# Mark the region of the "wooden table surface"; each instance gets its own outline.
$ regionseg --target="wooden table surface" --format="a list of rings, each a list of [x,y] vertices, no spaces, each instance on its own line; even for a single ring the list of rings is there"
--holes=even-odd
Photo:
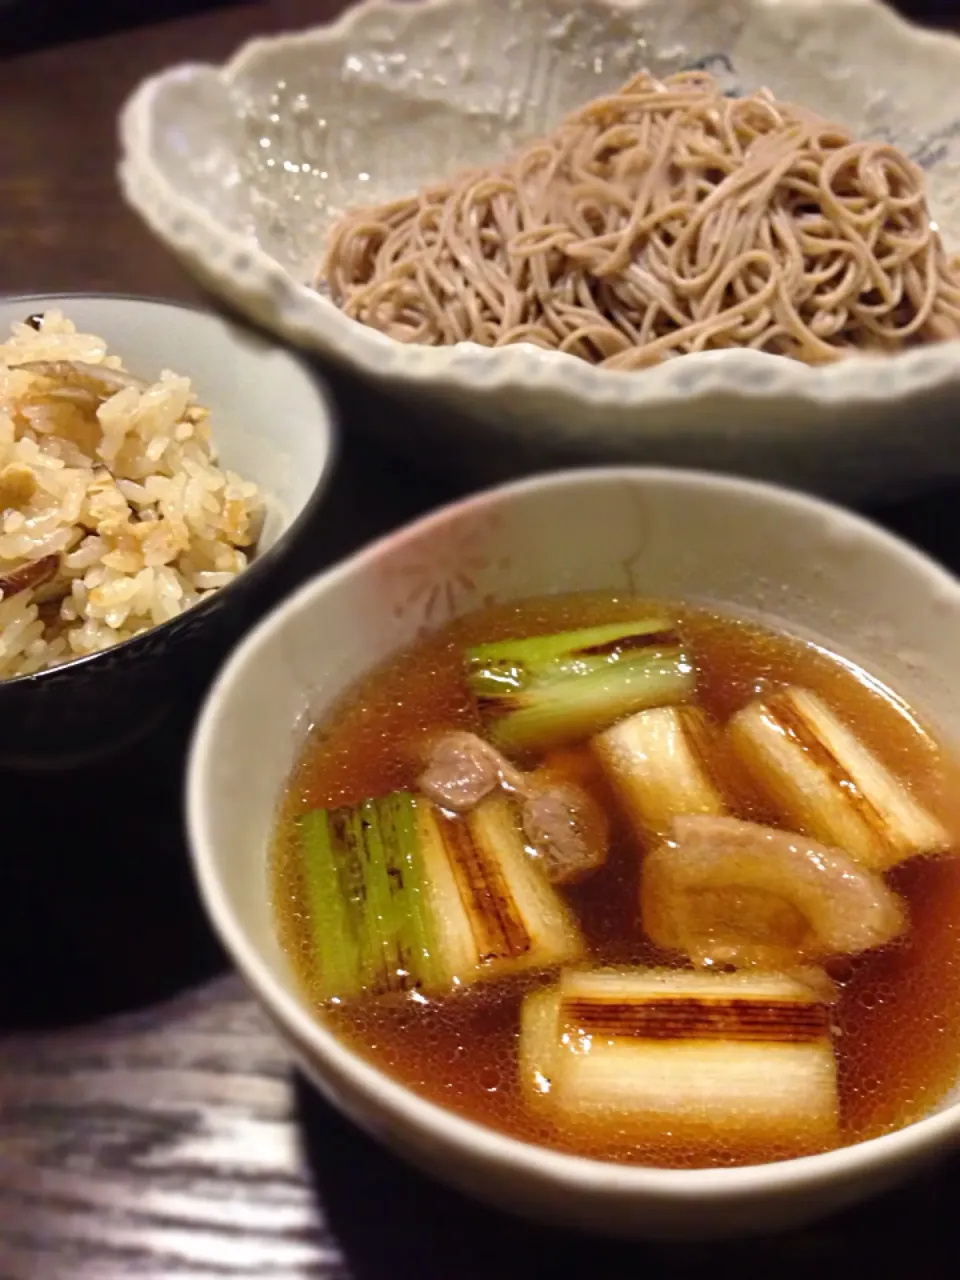
[[[398,1163],[303,1088],[251,1000],[227,966],[199,911],[186,867],[178,797],[191,708],[181,708],[160,737],[100,771],[69,779],[21,779],[16,784],[16,812],[36,822],[36,839],[4,842],[0,893],[0,1280],[210,1280],[214,1277],[346,1280],[507,1280],[546,1277],[714,1276],[718,1265],[751,1277],[796,1275],[955,1276],[960,1248],[960,1165],[949,1166],[895,1196],[797,1236],[719,1247],[618,1246],[531,1227],[470,1204]],[[0,290],[8,293],[104,289],[199,300],[199,290],[120,202],[113,179],[116,108],[137,80],[175,60],[221,58],[249,35],[323,19],[341,5],[335,0],[274,0],[0,62]],[[371,460],[351,428],[382,408],[342,378],[335,385],[347,439],[341,469],[310,544],[278,589],[452,492],[449,483]],[[960,568],[956,492],[874,513]]]

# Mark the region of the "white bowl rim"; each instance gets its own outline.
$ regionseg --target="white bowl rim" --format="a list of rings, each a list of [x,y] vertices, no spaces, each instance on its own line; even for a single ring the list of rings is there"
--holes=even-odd
[[[838,532],[869,540],[879,550],[911,567],[960,607],[960,580],[926,554],[870,520],[830,502],[784,486],[707,471],[671,467],[601,466],[550,472],[500,485],[441,507],[372,542],[354,555],[309,580],[254,627],[233,651],[210,690],[197,723],[189,751],[185,800],[190,854],[203,902],[219,937],[251,988],[300,1046],[307,1046],[385,1113],[402,1118],[446,1147],[467,1150],[539,1181],[593,1195],[641,1196],[683,1201],[741,1199],[754,1193],[789,1192],[807,1185],[837,1180],[868,1166],[891,1165],[937,1153],[960,1138],[960,1102],[888,1134],[819,1154],[756,1165],[702,1169],[674,1169],[608,1162],[567,1154],[516,1139],[430,1102],[363,1059],[314,1018],[304,1003],[274,977],[232,910],[223,891],[206,816],[205,790],[220,704],[231,697],[248,664],[262,646],[284,630],[292,617],[312,609],[328,590],[372,565],[397,534],[422,533],[477,508],[488,510],[492,494],[509,498],[601,480],[666,484],[696,490],[710,489],[781,503],[785,512],[827,515]]]
[[[190,73],[211,71],[229,85],[265,52],[304,44],[331,45],[346,39],[366,23],[383,16],[403,30],[421,12],[444,14],[469,5],[473,0],[362,0],[330,21],[299,30],[254,37],[219,64],[183,62],[145,79],[125,101],[120,116],[121,157],[118,174],[124,196],[146,222],[189,262],[198,263],[238,305],[270,310],[270,321],[289,340],[323,349],[379,380],[390,378],[413,386],[466,387],[481,395],[508,389],[557,392],[598,405],[650,409],[713,394],[730,394],[748,400],[791,395],[818,404],[867,403],[918,394],[942,383],[960,380],[960,338],[934,342],[881,357],[862,352],[827,366],[810,366],[784,356],[744,349],[698,352],[639,371],[610,371],[569,354],[521,343],[492,349],[470,342],[438,347],[405,344],[348,317],[320,292],[299,281],[254,239],[222,225],[204,206],[172,185],[152,155],[153,105],[165,86]],[[960,35],[912,23],[883,0],[831,0],[830,10],[852,10],[921,60],[924,50],[950,45],[960,66]],[[752,8],[806,13],[817,7],[808,0],[746,0]],[[596,0],[614,13],[643,9],[648,0]],[[677,367],[702,373],[694,392],[680,387]],[[761,369],[776,376],[757,385],[749,375]],[[875,376],[879,368],[890,372],[883,379]]]
[[[105,649],[82,655],[33,673],[0,680],[0,698],[6,689],[35,682],[54,674],[62,677],[103,657],[136,652],[160,632],[174,630],[187,615],[192,620],[205,614],[239,583],[245,584],[255,570],[255,581],[260,581],[264,571],[260,566],[270,567],[281,557],[315,515],[336,469],[339,452],[336,409],[327,382],[314,371],[305,355],[267,338],[255,328],[200,304],[157,296],[104,291],[47,291],[38,294],[0,293],[0,306],[23,304],[28,307],[55,302],[84,302],[145,304],[174,311],[188,311],[209,319],[221,321],[227,328],[240,332],[246,331],[272,350],[281,354],[296,366],[315,390],[318,409],[318,429],[322,432],[324,461],[317,483],[304,505],[265,552],[255,557],[237,578],[196,604],[189,610]]]

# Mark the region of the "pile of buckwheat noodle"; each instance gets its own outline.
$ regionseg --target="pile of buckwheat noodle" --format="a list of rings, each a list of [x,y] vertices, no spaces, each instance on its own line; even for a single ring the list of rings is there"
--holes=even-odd
[[[892,144],[858,141],[802,106],[779,102],[766,90],[738,99],[725,97],[711,76],[697,71],[657,80],[641,73],[612,96],[596,99],[505,163],[463,175],[391,204],[352,211],[333,229],[320,280],[345,314],[402,342],[439,346],[469,341],[492,347],[525,342],[566,352],[611,369],[635,370],[684,353],[743,346],[823,365],[855,351],[893,352],[916,344],[960,336],[960,269],[948,259],[927,208],[922,171]]]

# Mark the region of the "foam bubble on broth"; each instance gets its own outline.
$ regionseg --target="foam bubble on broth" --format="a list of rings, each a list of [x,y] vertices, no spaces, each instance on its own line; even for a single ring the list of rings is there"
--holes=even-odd
[[[291,820],[309,808],[347,804],[413,784],[419,768],[410,744],[429,731],[447,727],[481,728],[461,680],[461,650],[469,644],[595,625],[664,611],[676,616],[695,656],[702,706],[722,721],[754,697],[796,683],[814,690],[852,723],[861,739],[883,759],[954,833],[960,833],[960,769],[943,762],[933,737],[919,732],[910,710],[864,673],[815,646],[747,621],[682,606],[608,594],[556,597],[491,607],[447,625],[365,677],[310,736],[290,785],[273,858],[273,894],[279,936],[307,995],[316,984],[304,897],[290,836]],[[960,858],[917,859],[891,872],[888,881],[909,903],[912,930],[906,939],[879,952],[830,966],[841,985],[836,1042],[844,1144],[887,1132],[926,1115],[955,1084],[960,1060]],[[429,1100],[521,1139],[596,1158],[677,1167],[722,1166],[794,1156],[797,1150],[711,1148],[709,1142],[689,1150],[631,1141],[628,1134],[606,1146],[581,1133],[563,1133],[525,1104],[517,1078],[517,1033],[522,997],[552,975],[526,975],[489,982],[430,1003],[365,1001],[335,1010],[313,1001],[319,1015],[360,1054]],[[551,763],[588,785],[613,815],[611,856],[601,872],[565,893],[581,921],[595,963],[664,963],[664,958],[640,935],[637,904],[638,846],[588,754],[576,746],[551,754]],[[739,816],[770,822],[762,804],[745,794]]]

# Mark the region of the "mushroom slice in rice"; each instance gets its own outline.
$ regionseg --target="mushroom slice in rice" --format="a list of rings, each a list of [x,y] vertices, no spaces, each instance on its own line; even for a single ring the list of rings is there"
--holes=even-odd
[[[45,361],[36,360],[9,365],[11,369],[23,370],[35,375],[61,382],[65,388],[89,393],[101,400],[108,399],[121,391],[132,388],[138,391],[146,391],[150,384],[143,379],[125,371],[97,364],[68,360]]]
[[[0,574],[0,591],[3,599],[7,599],[29,589],[37,589],[49,583],[57,576],[60,559],[58,554],[50,554],[32,562],[28,562],[5,574]]]

